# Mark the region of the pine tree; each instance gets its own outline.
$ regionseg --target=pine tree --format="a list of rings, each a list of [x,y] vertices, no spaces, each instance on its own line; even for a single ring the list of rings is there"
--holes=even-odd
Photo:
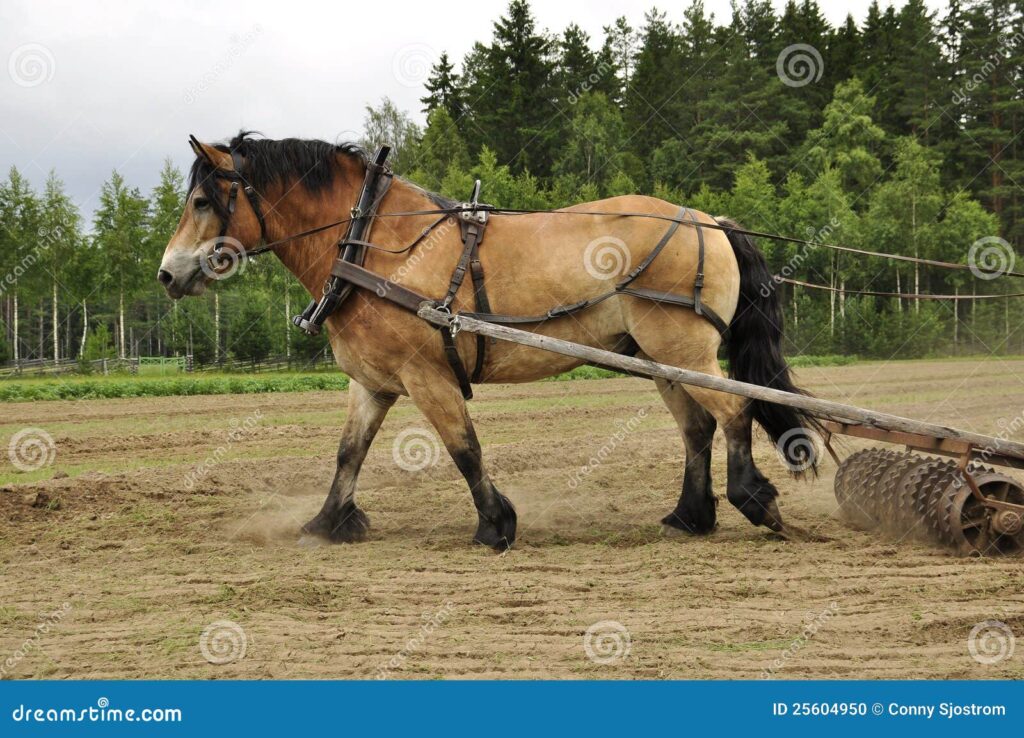
[[[560,137],[562,117],[557,114],[553,84],[554,65],[551,41],[537,31],[535,21],[526,0],[511,0],[506,13],[494,25],[494,36],[490,46],[477,45],[467,58],[464,67],[467,78],[467,96],[472,102],[472,124],[465,129],[476,152],[485,144],[494,149],[501,161],[507,162],[513,172],[530,171],[543,177],[549,174],[555,146]]]
[[[682,63],[679,38],[663,12],[652,10],[646,14],[641,46],[636,58],[635,68],[626,89],[624,118],[631,135],[629,146],[641,159],[648,157],[663,141],[676,137],[677,113],[681,103],[676,95],[680,84],[679,73]]]
[[[425,106],[421,111],[428,114],[437,109],[442,107],[455,122],[461,121],[464,111],[463,92],[460,86],[460,76],[454,72],[454,65],[450,62],[447,52],[442,52],[438,60],[433,66],[425,86],[428,94],[419,100]]]

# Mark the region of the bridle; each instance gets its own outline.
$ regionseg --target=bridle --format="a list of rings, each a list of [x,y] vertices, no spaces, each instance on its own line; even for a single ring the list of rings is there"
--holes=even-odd
[[[232,159],[233,170],[225,170],[218,167],[202,148],[200,142],[192,135],[189,140],[194,150],[212,165],[212,177],[230,182],[227,202],[224,208],[225,216],[218,215],[221,221],[221,228],[213,249],[215,255],[219,256],[224,244],[237,204],[239,189],[244,193],[259,224],[261,242],[267,242],[267,232],[265,219],[260,202],[261,198],[252,185],[244,177],[241,172],[244,165],[244,158],[238,151],[233,149],[229,152]],[[238,251],[239,256],[245,258],[247,251]]]

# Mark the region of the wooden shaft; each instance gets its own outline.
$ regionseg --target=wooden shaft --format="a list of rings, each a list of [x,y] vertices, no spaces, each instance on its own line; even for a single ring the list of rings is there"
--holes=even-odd
[[[870,426],[890,431],[901,431],[935,438],[960,441],[991,453],[1024,459],[1024,444],[839,403],[706,374],[615,353],[609,351],[463,316],[457,316],[462,330],[561,354],[628,373],[651,378],[657,377],[676,382],[797,408],[812,416],[846,424]],[[417,312],[420,317],[436,326],[448,325],[453,318],[450,314],[436,310],[428,303],[424,303]]]

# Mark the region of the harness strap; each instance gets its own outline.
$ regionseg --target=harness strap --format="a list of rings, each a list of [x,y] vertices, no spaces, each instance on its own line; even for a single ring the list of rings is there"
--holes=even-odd
[[[703,230],[696,216],[692,212],[687,211],[694,224],[698,240],[698,259],[694,284],[694,304],[693,308],[697,315],[703,316],[706,309],[702,304],[701,296],[704,283],[704,266],[705,254],[704,235]]]
[[[650,265],[671,239],[680,225],[680,219],[688,213],[688,209],[684,205],[678,212],[670,225],[659,241],[643,261],[634,269],[620,282],[614,287],[618,291],[622,290],[640,276]],[[701,255],[703,252],[703,242],[701,239]]]

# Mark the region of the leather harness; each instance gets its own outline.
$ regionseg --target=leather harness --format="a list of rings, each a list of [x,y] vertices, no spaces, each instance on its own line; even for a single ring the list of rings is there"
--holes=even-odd
[[[394,175],[386,163],[390,148],[382,145],[369,163],[357,203],[351,211],[346,234],[338,243],[339,254],[333,265],[320,298],[312,300],[302,314],[293,318],[293,323],[311,335],[318,334],[328,316],[334,312],[356,287],[370,291],[415,314],[425,301],[441,311],[449,312],[468,271],[472,280],[475,311],[454,314],[451,325],[439,328],[446,359],[465,399],[473,398],[472,384],[482,380],[488,339],[478,334],[476,338],[476,355],[472,371],[468,373],[456,346],[459,314],[497,324],[543,323],[548,320],[568,316],[622,294],[654,302],[690,308],[713,325],[724,338],[728,334],[728,324],[703,302],[705,247],[702,225],[689,208],[681,207],[662,236],[648,256],[609,291],[579,302],[556,306],[541,315],[519,316],[491,312],[479,250],[494,206],[479,203],[480,181],[476,182],[470,201],[443,211],[441,218],[423,230],[417,239],[402,251],[409,251],[452,214],[458,213],[463,246],[444,297],[437,301],[363,268],[366,250],[376,247],[368,240],[377,209],[390,187]],[[692,297],[632,286],[633,282],[643,274],[672,238],[685,217],[691,221],[698,237],[698,257]],[[239,187],[245,193],[260,225],[262,240],[266,243],[266,226],[257,194],[241,174],[243,162],[237,151],[231,151],[235,171],[215,170],[216,176],[231,181],[226,211],[215,252],[219,254],[235,208]]]

